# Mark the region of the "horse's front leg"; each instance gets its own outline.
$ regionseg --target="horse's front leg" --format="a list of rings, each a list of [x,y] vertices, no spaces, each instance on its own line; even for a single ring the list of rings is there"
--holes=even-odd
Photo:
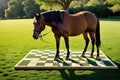
[[[60,40],[61,36],[57,35],[55,35],[56,43],[56,54],[54,60],[56,60],[60,58],[59,53]]]
[[[66,47],[67,51],[66,61],[67,60],[69,60],[70,51],[69,50],[69,41],[68,37],[64,37]]]

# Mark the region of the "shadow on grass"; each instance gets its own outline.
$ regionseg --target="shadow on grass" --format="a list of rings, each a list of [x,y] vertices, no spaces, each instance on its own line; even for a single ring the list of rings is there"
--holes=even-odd
[[[64,71],[66,70],[60,70],[61,76],[63,79],[64,80],[119,80],[120,76],[120,70],[90,70],[92,71],[96,72],[94,73],[89,74],[77,75],[75,74],[75,70],[68,70],[69,74],[69,75]]]
[[[120,80],[120,64],[118,63],[113,62],[118,66],[118,69],[110,69],[112,70],[108,69],[110,70],[104,69],[100,70],[102,69],[98,70],[70,70],[72,69],[68,70],[70,69],[66,70],[58,70],[61,74],[62,79],[65,80]]]

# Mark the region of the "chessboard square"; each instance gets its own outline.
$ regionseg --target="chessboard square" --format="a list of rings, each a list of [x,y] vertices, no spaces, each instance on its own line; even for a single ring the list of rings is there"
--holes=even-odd
[[[33,50],[29,53],[38,53],[38,50]]]
[[[95,62],[99,65],[97,66],[100,66],[103,67],[101,66],[106,67],[106,65],[102,62],[104,61],[97,61]]]
[[[53,63],[53,66],[58,67],[60,65],[57,63]]]
[[[53,65],[53,63],[45,63],[45,65],[43,66],[48,67],[52,67]]]
[[[54,58],[47,58],[47,60],[55,61],[54,60]]]
[[[38,51],[37,54],[43,54],[45,52],[43,51]]]
[[[79,61],[79,63],[83,64],[84,63],[88,63],[85,61],[81,61],[83,60]]]
[[[49,56],[41,56],[41,58],[47,58]]]
[[[31,61],[29,60],[23,60],[23,61],[18,64],[21,65],[29,65],[27,64]]]
[[[50,54],[43,54],[40,56],[48,56]]]
[[[71,66],[71,63],[63,62],[63,66]]]
[[[32,61],[39,61],[39,58],[32,58]]]
[[[63,63],[58,63],[59,68],[60,67],[63,67]]]
[[[40,58],[42,56],[35,56],[32,58]]]
[[[100,59],[103,59],[101,60],[106,59],[106,57],[102,55],[101,57],[100,55]]]
[[[34,54],[29,54],[25,57],[28,58],[32,58],[36,55]]]
[[[44,50],[45,55],[46,54],[49,54],[50,52],[50,50]]]
[[[72,63],[72,61],[70,60],[65,60],[66,63]]]
[[[50,53],[49,56],[55,56],[55,53],[53,54]]]
[[[31,67],[36,66],[37,62],[33,62],[31,61],[27,66],[27,67]]]
[[[55,54],[57,52],[52,50],[48,53],[53,54]]]
[[[72,63],[72,67],[80,67],[80,64],[74,63]]]
[[[79,61],[79,58],[74,58],[74,61]]]
[[[103,63],[107,66],[115,66],[110,62],[112,61],[103,61]]]
[[[39,63],[46,63],[46,60],[41,60],[39,61],[37,62]]]
[[[87,58],[87,60],[89,64],[94,66],[98,66],[96,62],[93,60]]]
[[[39,61],[44,60],[45,62],[47,58],[40,58]]]
[[[38,53],[34,56],[41,56],[43,54],[38,54]]]
[[[37,63],[36,66],[44,66],[46,64],[44,63]]]
[[[46,63],[53,63],[53,60],[47,60]]]
[[[54,58],[54,56],[48,56],[48,58]]]
[[[78,58],[78,56],[76,55],[72,55],[69,57],[74,58]]]
[[[64,53],[66,51],[64,50],[60,50],[60,53]]]
[[[81,66],[89,66],[89,64],[87,63],[80,63]]]

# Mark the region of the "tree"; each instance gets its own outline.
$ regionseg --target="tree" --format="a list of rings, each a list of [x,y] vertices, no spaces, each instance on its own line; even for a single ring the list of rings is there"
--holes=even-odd
[[[89,0],[89,2],[85,5],[90,6],[100,5],[103,4],[105,0]]]
[[[4,12],[7,7],[8,7],[7,4],[9,0],[0,0],[0,18],[5,18],[4,14],[6,13]]]
[[[23,18],[24,15],[23,6],[22,4],[23,0],[10,0],[8,3],[8,7],[5,11],[5,16],[8,18]]]
[[[25,7],[23,9],[25,13],[25,17],[32,17],[32,13],[35,12],[40,12],[39,5],[35,4],[35,1],[33,0],[24,0],[22,3],[22,5]]]
[[[42,6],[42,8],[47,9],[45,8],[50,9],[54,9],[56,7],[60,7],[61,8],[67,11],[68,11],[70,5],[72,1],[81,1],[79,0],[35,0],[36,2]],[[54,7],[54,6],[55,6],[55,7]]]
[[[106,0],[107,5],[108,4],[112,4],[114,6],[110,7],[108,8],[114,12],[116,12],[120,11],[120,0]]]

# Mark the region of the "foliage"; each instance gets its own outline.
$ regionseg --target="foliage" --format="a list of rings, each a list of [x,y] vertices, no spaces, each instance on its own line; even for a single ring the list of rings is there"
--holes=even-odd
[[[4,12],[7,7],[8,7],[7,4],[9,0],[0,0],[0,18],[5,18],[4,14],[6,13]]]
[[[32,13],[35,12],[40,12],[39,6],[37,4],[36,5],[34,0],[25,0],[22,2],[24,13],[25,11],[25,17],[32,17]]]
[[[24,14],[22,3],[23,0],[10,0],[8,3],[8,7],[5,11],[5,16],[8,18],[22,18]]]
[[[105,3],[114,5],[111,7],[108,8],[114,12],[116,12],[120,11],[120,0],[106,0],[106,2]]]
[[[64,9],[65,10],[68,11],[69,7],[72,1],[80,1],[80,0],[35,0],[38,4],[42,5],[42,8],[44,8],[44,9],[53,9],[56,8],[57,5],[59,7],[60,6],[60,9],[62,7],[62,9]],[[43,5],[46,5],[46,6],[43,6]],[[46,6],[48,6],[46,7]]]
[[[48,10],[63,9],[69,11],[69,13],[75,13],[80,11],[87,10],[95,13],[99,16],[97,17],[105,17],[116,16],[120,16],[120,0],[0,0],[0,19],[3,18],[27,18],[32,17],[32,13],[35,12],[39,12]]]
[[[90,11],[94,13],[99,17],[111,17],[109,16],[113,13],[107,8],[111,5],[104,4],[100,4],[98,5],[84,6],[80,7],[72,8],[69,9],[69,13],[73,13],[71,14],[76,13],[78,13],[76,12],[87,10],[85,11]]]
[[[104,3],[104,0],[89,0],[89,2],[85,5],[90,6],[99,5]]]
[[[42,9],[49,10],[57,8],[55,9],[61,9],[61,7],[59,7],[59,5],[54,1],[56,0],[35,0],[36,3],[39,4]]]

